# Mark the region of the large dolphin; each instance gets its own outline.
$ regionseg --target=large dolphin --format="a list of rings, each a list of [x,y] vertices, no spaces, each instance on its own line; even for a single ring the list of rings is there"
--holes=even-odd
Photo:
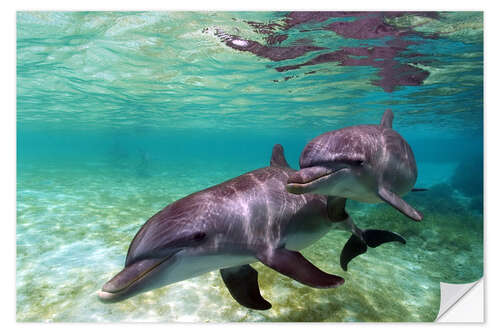
[[[291,193],[299,194],[312,193],[328,195],[328,210],[332,216],[332,220],[339,219],[346,219],[350,216],[344,210],[346,198],[369,203],[386,202],[407,216],[416,221],[422,220],[422,214],[400,198],[412,189],[417,179],[417,168],[414,156],[411,148],[401,135],[392,129],[393,115],[392,110],[386,110],[379,125],[363,125],[347,127],[322,134],[309,142],[304,149],[300,157],[300,166],[301,170],[295,173],[288,179],[286,188]],[[344,258],[341,262],[343,268],[347,269],[347,262],[353,257],[366,251],[366,246],[376,245],[359,232],[353,234],[342,254]],[[396,237],[392,240],[404,241]]]
[[[258,285],[257,272],[249,264],[259,261],[278,272],[306,285],[317,288],[330,288],[340,286],[345,280],[341,277],[325,273],[311,263],[298,252],[326,234],[332,226],[338,226],[342,229],[355,230],[350,224],[333,223],[328,215],[336,216],[342,213],[341,205],[330,205],[336,208],[329,215],[326,196],[313,194],[294,195],[285,190],[286,180],[297,171],[291,169],[285,159],[281,145],[275,145],[269,167],[258,169],[183,198],[167,206],[148,220],[140,229],[130,245],[123,270],[105,284],[97,294],[104,301],[119,301],[137,294],[190,278],[219,268],[224,282],[234,299],[242,305],[253,309],[266,310],[272,305],[261,297]]]

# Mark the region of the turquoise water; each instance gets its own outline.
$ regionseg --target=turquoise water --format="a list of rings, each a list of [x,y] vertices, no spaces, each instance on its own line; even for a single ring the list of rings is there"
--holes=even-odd
[[[17,231],[16,280],[18,321],[118,322],[122,321],[183,322],[271,321],[434,321],[439,309],[439,282],[465,283],[477,280],[483,273],[483,16],[479,12],[407,13],[172,12],[18,12],[17,17]],[[216,271],[112,304],[101,304],[95,292],[122,267],[129,243],[142,224],[164,206],[191,193],[268,164],[273,144],[282,143],[289,163],[297,169],[299,156],[307,142],[321,133],[346,126],[378,122],[387,107],[395,112],[394,127],[414,149],[419,171],[417,185],[429,191],[410,193],[404,199],[424,213],[424,221],[415,223],[385,204],[348,203],[348,210],[360,227],[390,229],[406,237],[407,245],[385,244],[351,261],[348,273],[339,266],[339,254],[350,234],[334,230],[301,253],[323,270],[345,277],[346,284],[333,290],[312,289],[255,263],[263,296],[273,304],[271,311],[253,311],[240,306],[233,300]]]

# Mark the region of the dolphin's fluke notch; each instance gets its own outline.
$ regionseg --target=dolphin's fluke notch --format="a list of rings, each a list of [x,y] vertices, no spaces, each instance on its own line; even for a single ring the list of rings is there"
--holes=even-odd
[[[400,235],[391,231],[371,229],[361,231],[362,239],[355,234],[352,235],[345,245],[341,253],[340,259],[340,263],[343,270],[347,272],[347,265],[352,259],[366,252],[367,250],[367,246],[374,248],[382,244],[396,241],[406,245],[406,240]]]
[[[316,288],[331,288],[339,286],[344,283],[344,279],[338,276],[329,274],[321,270],[315,266],[299,253],[301,252],[288,250],[284,248],[280,248],[278,249],[269,250],[257,255],[257,259],[267,266],[303,284]]]
[[[246,307],[257,310],[267,310],[271,308],[271,304],[261,296],[258,283],[258,272],[249,265],[244,265],[221,269],[220,272],[222,278],[232,297],[240,304]]]
[[[401,198],[394,193],[390,191],[383,187],[378,189],[378,194],[381,199],[389,204],[407,216],[416,221],[420,221],[424,218],[422,214],[407,203]]]
[[[394,117],[393,112],[389,109],[387,109],[383,115],[380,125],[381,126],[387,128],[392,128],[393,119]]]
[[[291,168],[286,159],[284,155],[284,150],[281,144],[275,144],[272,151],[272,154],[270,162],[270,166],[273,167],[280,167]]]

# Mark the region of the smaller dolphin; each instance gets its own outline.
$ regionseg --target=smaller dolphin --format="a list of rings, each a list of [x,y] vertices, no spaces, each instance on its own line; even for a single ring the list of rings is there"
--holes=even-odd
[[[295,194],[314,193],[351,199],[362,202],[373,203],[384,201],[415,221],[419,221],[423,218],[422,214],[405,202],[401,197],[411,190],[417,179],[417,167],[411,147],[397,132],[392,129],[393,114],[391,110],[386,110],[381,121],[380,125],[362,125],[343,128],[325,133],[311,140],[304,149],[300,157],[300,170],[294,174],[288,179],[287,186],[288,191]]]
[[[291,193],[299,194],[313,193],[326,195],[328,199],[327,210],[332,222],[340,223],[353,234],[345,246],[341,254],[341,266],[346,271],[349,260],[367,251],[367,246],[375,247],[385,242],[396,241],[405,243],[404,238],[395,233],[378,230],[364,230],[358,229],[345,210],[346,198],[363,202],[374,203],[384,201],[415,221],[422,221],[423,215],[400,198],[411,190],[417,179],[417,168],[414,156],[410,146],[397,132],[392,129],[393,114],[391,110],[386,110],[379,125],[362,125],[343,128],[325,133],[311,140],[304,149],[300,157],[300,171],[296,172],[288,179],[286,188]],[[425,189],[413,189],[413,191],[420,191]]]

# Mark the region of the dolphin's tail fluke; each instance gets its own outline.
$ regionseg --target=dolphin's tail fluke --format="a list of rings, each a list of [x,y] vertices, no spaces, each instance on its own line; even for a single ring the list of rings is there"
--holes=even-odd
[[[340,263],[343,270],[347,272],[347,265],[352,259],[366,252],[368,246],[374,248],[385,243],[397,241],[403,244],[406,244],[406,240],[398,234],[390,231],[373,229],[361,230],[362,239],[355,234],[351,236],[345,245],[341,253],[340,259]]]

